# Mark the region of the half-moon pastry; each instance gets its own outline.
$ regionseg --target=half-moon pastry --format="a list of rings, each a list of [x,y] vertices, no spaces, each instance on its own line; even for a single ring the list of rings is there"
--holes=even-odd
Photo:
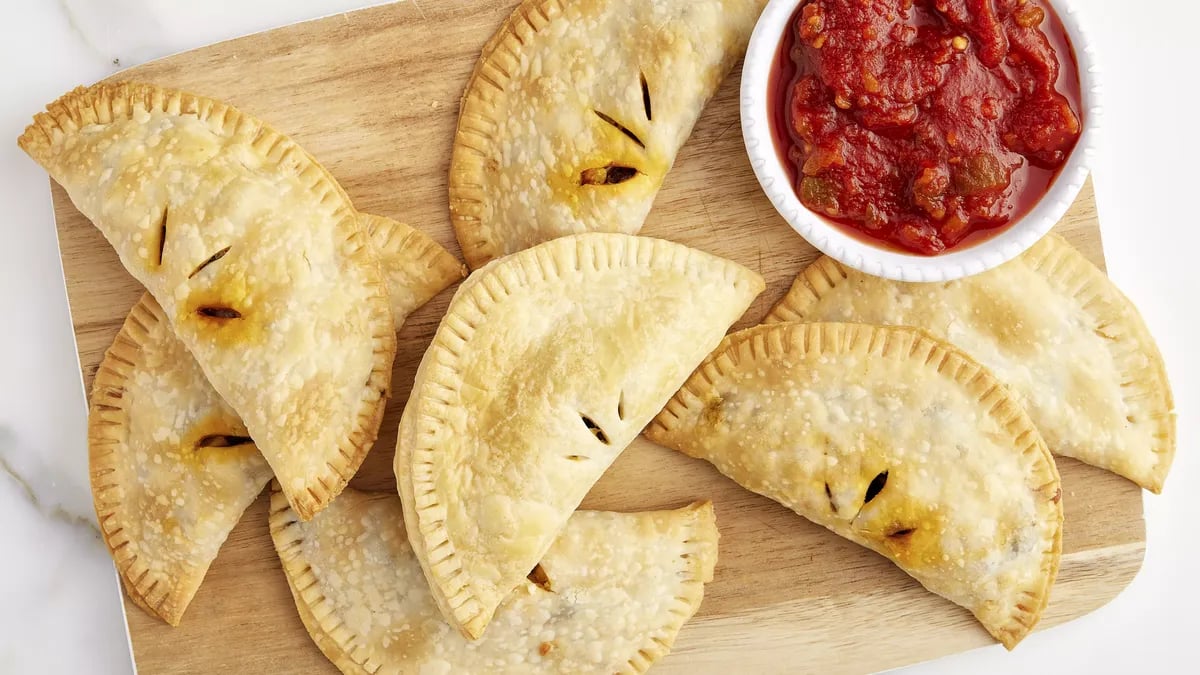
[[[175,337],[154,298],[146,293],[130,314],[95,375],[89,420],[90,470],[94,501],[101,533],[132,600],[140,606],[173,625],[178,624],[224,540],[272,474],[236,413],[220,398],[183,344]],[[421,232],[385,217],[363,216],[384,268],[397,327],[415,309],[462,276],[462,264]]]
[[[395,465],[409,536],[448,623],[477,639],[500,604],[545,554],[589,489],[650,420],[764,287],[760,276],[738,264],[667,241],[616,234],[592,233],[560,238],[491,263],[461,284],[420,366],[400,425]]]
[[[174,332],[198,361],[208,381],[244,422],[297,510],[305,519],[325,506],[355,473],[377,435],[390,378],[396,340],[383,277],[352,204],[336,181],[297,144],[263,123],[221,102],[150,85],[104,83],[74,90],[48,106],[19,139],[19,145],[65,188],[76,207],[96,225],[116,250],[126,269],[153,294]]]
[[[827,256],[820,258],[799,275],[790,291],[764,321],[843,321],[919,327],[965,350],[991,370],[1019,399],[1053,451],[1114,472],[1156,493],[1160,492],[1175,453],[1175,422],[1173,398],[1160,353],[1136,308],[1101,271],[1058,236],[1051,234],[1013,261],[987,272],[951,282],[936,284],[895,282],[874,277],[846,268]]]
[[[328,659],[347,675],[375,673],[565,673],[641,673],[668,653],[680,628],[697,610],[716,561],[718,536],[711,503],[698,503],[679,510],[629,514],[582,511],[573,514],[558,539],[535,568],[502,603],[485,638],[470,643],[443,620],[404,533],[401,505],[395,494],[367,494],[349,488],[330,507],[307,523],[301,521],[278,492],[272,494],[270,530],[301,618],[311,637]]]
[[[657,191],[709,99],[744,50],[765,0],[524,0],[485,46],[463,99],[450,168],[449,186],[451,218],[466,260],[474,269],[493,259],[559,236],[590,231],[637,233],[645,220]]]
[[[131,312],[96,373],[89,412],[89,460],[91,485],[100,531],[130,598],[139,606],[172,625],[177,625],[227,536],[273,474],[258,450],[240,419],[211,387],[194,359],[173,333],[165,316],[150,294],[145,294]]]
[[[989,372],[959,350],[914,329],[844,324],[780,324],[756,327],[731,335],[694,374],[645,432],[651,440],[709,462],[745,488],[768,497],[840,535],[884,555],[932,591],[970,610],[994,637],[1011,650],[1034,626],[1046,605],[1060,560],[1062,515],[1060,480],[1052,457],[1026,413]]]

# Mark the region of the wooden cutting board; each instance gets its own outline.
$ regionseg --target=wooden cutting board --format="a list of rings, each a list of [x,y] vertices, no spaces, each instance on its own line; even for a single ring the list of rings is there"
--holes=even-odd
[[[448,217],[446,176],[459,99],[482,45],[511,10],[516,0],[421,0],[337,15],[191,51],[128,70],[113,79],[137,79],[224,99],[291,135],[331,170],[361,210],[410,222],[458,254]],[[660,664],[658,672],[861,672],[888,669],[993,643],[967,612],[929,593],[887,561],[724,479],[710,466],[638,439],[584,501],[587,508],[630,510],[676,507],[701,497],[715,501],[722,538],[719,563],[699,613],[681,632],[673,654]],[[267,531],[266,498],[259,498],[230,536],[179,628],[170,628],[125,601],[139,673],[335,673],[313,644],[298,618]],[[795,274],[817,254],[781,220],[759,189],[742,148],[737,101],[739,79],[735,72],[708,107],[667,180],[642,234],[670,239],[736,260],[763,274],[769,285],[737,327],[752,325],[784,294]],[[1065,458],[1059,461],[1065,496],[1064,554],[1059,578],[1040,629],[1072,620],[1105,604],[1127,585],[1141,565],[1144,549],[1141,491],[1129,481]],[[89,388],[98,363],[141,290],[100,235],[53,185],[60,244],[84,381]],[[414,315],[400,333],[393,389],[379,441],[352,484],[361,489],[394,491],[392,463],[396,429],[417,365],[452,294],[448,290]],[[1091,184],[1057,229],[1097,264],[1103,262]]]

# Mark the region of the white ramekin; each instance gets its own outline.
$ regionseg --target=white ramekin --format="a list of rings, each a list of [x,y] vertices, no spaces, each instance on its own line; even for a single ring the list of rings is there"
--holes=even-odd
[[[1026,214],[1019,218],[1003,232],[969,248],[930,257],[885,250],[851,236],[802,205],[774,147],[767,94],[772,65],[788,23],[803,0],[770,0],[758,21],[750,41],[743,68],[740,96],[742,130],[747,152],[761,187],[787,223],[816,248],[846,265],[869,274],[904,281],[946,281],[983,272],[1016,257],[1045,235],[1064,215],[1078,195],[1088,175],[1101,122],[1101,89],[1094,51],[1079,17],[1079,0],[1053,0],[1052,5],[1062,21],[1073,46],[1080,71],[1082,134],[1078,143],[1046,195]]]

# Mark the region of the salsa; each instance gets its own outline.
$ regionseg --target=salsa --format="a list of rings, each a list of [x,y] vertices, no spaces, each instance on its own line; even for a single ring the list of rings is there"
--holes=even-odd
[[[785,149],[796,192],[806,207],[860,235],[908,252],[931,255],[987,237],[1027,211],[1044,195],[1080,137],[1080,85],[1074,54],[1060,19],[1040,0],[808,0],[800,5],[784,38],[773,81],[777,148]]]

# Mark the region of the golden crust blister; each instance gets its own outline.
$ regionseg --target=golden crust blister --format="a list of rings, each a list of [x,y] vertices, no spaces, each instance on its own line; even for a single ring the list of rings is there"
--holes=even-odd
[[[100,531],[129,595],[141,608],[177,626],[224,540],[273,474],[237,416],[209,385],[199,367],[172,333],[159,305],[147,293],[133,309],[97,371],[92,392],[89,419],[90,478]]]
[[[48,106],[19,139],[19,145],[63,186],[76,206],[103,232],[131,274],[155,296],[172,326],[218,392],[239,413],[301,516],[310,517],[337,495],[357,469],[376,437],[390,380],[395,341],[385,283],[356,213],[338,183],[297,144],[263,123],[221,102],[145,84],[125,83],[78,88]]]
[[[458,290],[421,364],[399,430],[395,469],[412,543],[447,620],[473,639],[479,637],[499,604],[541,558],[586,493],[763,289],[762,278],[738,264],[667,241],[616,234],[591,233],[557,239],[496,261],[471,276]]]
[[[1026,413],[990,373],[963,352],[916,329],[844,324],[779,323],[752,328],[729,336],[685,384],[645,432],[651,440],[709,462],[745,488],[768,497],[842,536],[886,556],[932,591],[968,609],[995,638],[1011,649],[1034,627],[1046,605],[1061,555],[1062,504],[1059,477],[1052,457]]]
[[[452,221],[468,264],[477,268],[489,261],[559,236],[590,231],[637,233],[663,180],[709,99],[743,52],[765,0],[602,0],[596,1],[524,0],[485,46],[464,95],[450,168],[449,191]]]
[[[844,321],[921,327],[969,352],[1009,387],[1030,414],[1052,451],[1117,473],[1156,493],[1161,490],[1175,453],[1175,421],[1173,397],[1159,350],[1135,307],[1103,273],[1058,235],[1049,235],[1017,259],[986,273],[943,284],[903,283],[876,278],[849,269],[824,256],[801,273],[788,294],[764,321]]]
[[[525,580],[504,600],[486,637],[471,643],[443,621],[404,532],[401,504],[394,494],[367,494],[348,488],[336,502],[309,522],[302,522],[279,493],[273,491],[269,527],[302,621],[318,647],[344,674],[437,672],[458,673],[640,673],[667,654],[682,626],[699,608],[705,583],[712,580],[718,537],[711,503],[698,503],[679,510],[631,514],[580,511],[574,514],[539,564],[538,573]]]
[[[134,307],[95,376],[89,420],[89,447],[94,501],[102,533],[132,600],[145,610],[176,626],[225,538],[272,474],[239,418],[210,385],[197,363],[171,330],[157,303],[147,293]],[[427,236],[408,226],[380,216],[361,216],[386,274],[397,330],[409,314],[461,277],[464,266]]]

